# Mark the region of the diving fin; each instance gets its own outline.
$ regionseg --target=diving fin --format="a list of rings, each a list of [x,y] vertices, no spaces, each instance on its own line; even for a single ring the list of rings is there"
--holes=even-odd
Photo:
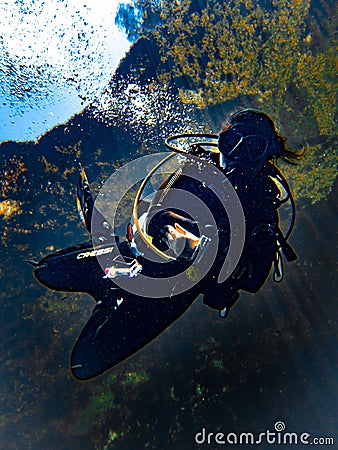
[[[86,229],[91,233],[91,224],[92,214],[94,206],[94,200],[90,190],[88,179],[85,171],[81,164],[79,163],[80,174],[77,186],[77,191],[76,195],[78,211],[82,222]]]
[[[108,244],[93,248],[90,242],[87,242],[72,246],[44,257],[35,267],[34,271],[34,275],[41,284],[56,291],[75,292],[85,292],[96,298],[96,294],[101,292],[112,286],[112,282],[103,278],[104,272],[97,258],[99,256],[101,264],[109,266],[114,257],[119,254],[116,245]]]
[[[86,229],[91,233],[94,244],[99,245],[108,242],[113,242],[118,240],[118,237],[114,235],[111,224],[108,221],[95,206],[94,198],[90,190],[89,182],[85,171],[81,164],[79,164],[80,173],[77,185],[77,196],[76,194],[78,212],[81,220]],[[94,230],[93,227],[93,221],[94,223]]]
[[[186,311],[198,295],[197,288],[179,295],[166,298],[150,298],[138,296],[124,291],[115,284],[113,279],[106,277],[101,265],[108,267],[118,254],[116,245],[108,244],[95,248],[88,242],[68,248],[47,256],[38,262],[34,270],[34,275],[41,284],[56,291],[73,292],[85,292],[92,296],[97,302],[92,315],[77,340],[71,355],[71,369],[74,377],[80,380],[87,380],[100,374],[132,355],[159,335]]]
[[[94,309],[91,317],[85,326],[77,340],[71,355],[71,368],[73,376],[79,380],[87,380],[97,376],[135,353],[157,337],[187,310],[197,296],[195,292],[188,292],[169,298],[148,298],[137,296],[119,289],[114,289],[110,294],[106,293],[107,297],[99,301]]]

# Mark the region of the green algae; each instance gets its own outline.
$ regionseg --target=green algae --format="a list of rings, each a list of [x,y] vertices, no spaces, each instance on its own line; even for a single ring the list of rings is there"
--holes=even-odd
[[[136,385],[140,383],[144,383],[150,380],[150,376],[145,370],[141,370],[139,371],[127,372],[124,376],[120,383],[123,387],[124,386],[129,384]]]
[[[198,396],[202,396],[204,394],[205,390],[205,388],[198,383],[195,388],[195,391]]]
[[[257,100],[280,102],[284,94],[286,85],[293,76],[296,62],[295,57],[302,41],[309,7],[309,3],[297,0],[292,1],[276,0],[264,8],[257,2],[249,0],[236,0],[229,2],[222,2],[215,0],[206,3],[204,9],[198,12],[191,12],[191,1],[187,0],[178,3],[164,2],[162,16],[164,24],[158,27],[155,35],[161,47],[162,62],[173,62],[171,75],[175,78],[184,76],[189,78],[202,100],[202,105],[215,104],[246,95],[257,96]],[[183,88],[180,93],[185,101],[195,101],[193,98],[189,100],[189,91]]]
[[[332,190],[332,186],[337,176],[337,147],[326,147],[319,143],[318,145],[307,147],[305,157],[295,166],[287,166],[284,164],[281,168],[284,175],[289,181],[292,187],[292,190],[296,198],[307,199],[313,204],[328,196]]]
[[[175,386],[171,386],[170,388],[169,395],[171,400],[178,401],[178,398],[175,392]]]
[[[113,391],[105,388],[99,387],[94,395],[91,396],[88,405],[84,409],[80,410],[76,421],[70,428],[71,432],[77,435],[86,434],[93,427],[104,423],[108,414],[113,410],[114,410],[118,407],[115,403],[115,395]]]
[[[212,362],[213,366],[220,369],[225,369],[223,362],[223,360],[221,359],[214,359]]]
[[[302,147],[306,152],[303,163],[294,169],[283,167],[283,171],[289,178],[297,196],[315,203],[329,194],[336,176],[337,153],[336,146],[332,141],[337,134],[337,103],[338,85],[336,76],[338,65],[336,30],[337,26],[337,14],[329,2],[322,2],[325,9],[331,12],[326,19],[310,13],[311,2],[298,0],[275,0],[263,3],[251,0],[235,0],[228,2],[213,0],[206,2],[199,11],[195,11],[190,0],[177,2],[163,1],[161,14],[162,22],[155,30],[154,36],[159,46],[164,67],[171,67],[171,71],[163,70],[161,74],[162,80],[185,80],[180,90],[181,102],[193,104],[205,111],[209,106],[225,104],[230,101],[241,106],[248,104],[262,109],[270,114],[281,130],[285,131],[297,148]],[[321,146],[310,144],[318,140],[319,135],[322,140]]]
[[[142,369],[139,370],[126,372],[122,374],[112,373],[107,375],[101,386],[93,386],[93,390],[88,400],[86,407],[82,409],[70,427],[70,432],[79,435],[88,433],[91,429],[106,423],[108,419],[114,412],[120,408],[120,403],[116,400],[116,396],[122,392],[126,393],[137,388],[150,380],[150,374]],[[106,444],[108,446],[117,440],[122,433],[115,430],[110,430],[108,440]]]
[[[103,450],[108,450],[110,447],[111,449],[110,445],[117,441],[120,437],[121,436],[118,432],[111,430],[109,430],[108,435],[107,443],[103,446]]]

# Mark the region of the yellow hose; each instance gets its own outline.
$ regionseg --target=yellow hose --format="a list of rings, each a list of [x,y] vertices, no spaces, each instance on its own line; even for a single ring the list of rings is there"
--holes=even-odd
[[[138,206],[141,195],[144,188],[146,184],[153,174],[164,164],[173,157],[177,155],[177,153],[172,153],[167,156],[151,170],[143,181],[138,191],[134,201],[133,212],[133,217],[134,223],[139,234],[144,243],[158,255],[162,258],[167,261],[172,261],[176,259],[167,255],[161,251],[154,245],[152,243],[147,236],[143,231],[139,223],[138,216]]]

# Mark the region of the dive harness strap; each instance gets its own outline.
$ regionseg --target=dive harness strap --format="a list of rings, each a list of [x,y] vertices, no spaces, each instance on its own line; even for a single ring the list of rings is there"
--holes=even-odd
[[[295,224],[295,205],[293,197],[289,186],[287,181],[276,167],[269,162],[269,165],[278,181],[282,185],[286,192],[287,196],[284,200],[281,200],[280,205],[285,203],[286,201],[290,200],[291,210],[291,219],[288,231],[284,235],[282,231],[278,227],[276,234],[277,249],[274,264],[273,280],[278,283],[282,281],[284,277],[283,266],[283,262],[281,252],[281,250],[288,263],[297,259],[297,256],[295,252],[292,247],[288,244],[287,240],[291,234]]]
[[[288,263],[297,259],[297,256],[293,249],[287,242],[285,238],[280,229],[279,228],[276,234],[277,248],[274,264],[273,280],[277,283],[279,283],[284,279],[283,261],[281,253],[281,250]]]

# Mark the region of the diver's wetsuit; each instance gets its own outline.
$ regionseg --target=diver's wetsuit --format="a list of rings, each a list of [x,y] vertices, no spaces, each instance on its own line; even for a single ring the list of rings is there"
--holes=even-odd
[[[238,298],[238,291],[242,289],[251,292],[257,292],[265,281],[270,271],[278,249],[276,239],[279,221],[277,209],[280,204],[280,190],[271,178],[274,174],[273,166],[267,162],[253,179],[248,179],[248,175],[236,169],[227,175],[241,202],[245,214],[246,236],[243,252],[239,262],[232,275],[220,285],[216,281],[229,247],[230,237],[230,229],[227,214],[219,200],[207,185],[195,179],[182,175],[172,184],[172,188],[185,190],[193,194],[203,201],[209,208],[216,222],[219,241],[217,256],[215,261],[209,272],[199,284],[199,288],[204,295],[204,303],[213,308],[217,309],[230,308]],[[149,226],[148,232],[153,238],[153,242],[156,246],[164,248],[165,244],[161,240],[161,228],[173,221],[168,213],[162,210],[154,218]],[[189,223],[185,222],[184,226],[195,235],[197,227],[193,222]],[[174,211],[180,215],[180,211]]]
[[[90,379],[122,361],[143,347],[162,332],[185,312],[200,293],[204,293],[204,303],[216,309],[225,311],[224,317],[237,298],[239,289],[255,292],[263,285],[276,256],[278,225],[279,189],[271,178],[276,170],[271,164],[265,163],[258,176],[249,178],[239,171],[233,171],[228,176],[242,203],[246,222],[246,235],[243,253],[233,274],[221,284],[217,284],[217,277],[228,251],[230,240],[230,229],[228,217],[220,201],[207,184],[185,175],[179,176],[167,191],[168,198],[180,189],[188,191],[201,201],[209,208],[215,222],[211,231],[219,238],[216,258],[210,269],[203,278],[186,291],[175,293],[175,288],[165,297],[151,298],[146,290],[138,296],[119,287],[113,278],[107,277],[101,268],[110,266],[118,248],[125,259],[136,259],[142,267],[142,274],[151,277],[170,277],[186,270],[194,262],[180,257],[168,263],[164,264],[147,260],[140,252],[141,247],[137,248],[128,241],[119,242],[112,228],[99,211],[96,211],[85,172],[81,169],[77,199],[83,222],[93,239],[102,244],[94,248],[91,242],[74,246],[47,256],[35,265],[34,273],[39,282],[53,290],[71,292],[88,292],[97,302],[90,318],[76,341],[71,357],[71,371],[78,380]],[[157,213],[149,223],[148,233],[153,236],[153,243],[161,247],[162,228],[181,220],[181,226],[200,238],[209,223],[203,223],[203,215],[199,217],[198,204],[191,204],[195,222],[188,217],[186,212],[165,207],[165,202],[157,206],[155,197],[153,207]],[[92,235],[92,223],[91,218],[95,221],[98,234]],[[172,216],[173,211],[184,217]]]

